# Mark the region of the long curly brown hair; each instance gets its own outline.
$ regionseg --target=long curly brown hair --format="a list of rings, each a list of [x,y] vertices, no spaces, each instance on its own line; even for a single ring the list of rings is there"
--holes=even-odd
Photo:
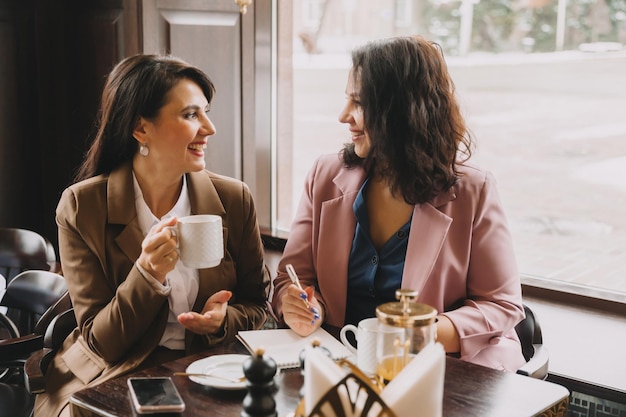
[[[402,196],[408,204],[421,204],[430,200],[438,193],[448,191],[458,180],[457,164],[470,158],[473,144],[455,96],[455,86],[448,72],[445,60],[439,45],[418,36],[388,38],[372,42],[352,51],[352,72],[363,111],[364,127],[371,140],[371,149],[363,160],[355,153],[353,144],[346,144],[342,150],[343,163],[350,168],[362,164],[369,175],[378,175],[388,180],[393,195]]]

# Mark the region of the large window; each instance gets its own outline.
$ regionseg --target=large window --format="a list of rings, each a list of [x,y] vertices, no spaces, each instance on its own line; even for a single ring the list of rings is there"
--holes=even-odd
[[[287,231],[301,193],[304,177],[318,155],[337,152],[349,137],[347,128],[336,120],[344,101],[344,91],[350,64],[349,51],[355,46],[379,37],[417,33],[441,43],[469,126],[477,142],[474,162],[494,172],[511,227],[521,273],[556,283],[566,283],[613,292],[621,301],[626,293],[626,60],[626,1],[620,0],[532,0],[524,2],[512,0],[417,1],[369,0],[296,0],[279,3],[281,19],[291,18],[290,30],[279,32],[278,62],[288,66],[292,76],[278,78],[278,105],[289,103],[289,111],[277,112],[277,195],[276,228]]]

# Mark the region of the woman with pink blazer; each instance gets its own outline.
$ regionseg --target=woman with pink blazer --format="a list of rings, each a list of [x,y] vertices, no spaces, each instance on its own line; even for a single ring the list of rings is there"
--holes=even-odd
[[[437,339],[449,353],[471,362],[513,372],[525,363],[514,326],[524,318],[519,277],[511,237],[493,175],[468,163],[472,142],[454,95],[454,86],[438,46],[419,37],[398,37],[373,42],[355,50],[352,55],[353,64],[346,87],[347,102],[338,119],[349,126],[352,140],[337,154],[321,156],[309,172],[274,284],[272,304],[277,317],[300,335],[309,335],[324,322],[337,327],[375,316],[375,307],[395,300],[395,290],[401,288],[418,290],[418,301],[432,306],[438,310]],[[304,293],[291,283],[284,267],[292,263],[305,289]],[[313,307],[308,310],[302,298],[307,298]]]

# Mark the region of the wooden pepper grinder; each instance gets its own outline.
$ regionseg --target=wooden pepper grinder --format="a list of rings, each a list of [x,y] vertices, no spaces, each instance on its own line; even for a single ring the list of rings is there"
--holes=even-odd
[[[243,410],[240,415],[243,417],[277,417],[276,404],[273,394],[275,386],[274,377],[277,371],[277,363],[270,357],[264,357],[265,352],[263,348],[258,348],[251,357],[246,359],[243,364],[243,371],[247,381],[247,388],[248,392],[243,401]]]

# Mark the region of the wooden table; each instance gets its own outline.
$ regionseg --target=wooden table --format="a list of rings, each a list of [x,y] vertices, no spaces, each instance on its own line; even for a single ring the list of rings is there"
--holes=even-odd
[[[465,362],[451,357],[446,357],[446,364],[443,409],[443,417],[494,417],[565,416],[569,397],[569,391],[563,386],[529,377],[499,371]],[[217,347],[203,353],[190,356],[152,368],[114,379],[76,393],[69,399],[73,407],[89,410],[103,416],[138,416],[133,409],[126,383],[128,376],[172,376],[174,372],[183,371],[194,361],[214,354],[235,353],[248,353],[238,341],[228,345]],[[179,415],[187,417],[213,416],[238,417],[242,410],[242,401],[247,391],[223,391],[195,383],[186,377],[174,376],[174,381],[186,404],[186,411]],[[282,371],[276,378],[278,389],[275,396],[279,417],[286,417],[295,410],[299,400],[299,391],[303,383],[303,378],[298,369]]]

